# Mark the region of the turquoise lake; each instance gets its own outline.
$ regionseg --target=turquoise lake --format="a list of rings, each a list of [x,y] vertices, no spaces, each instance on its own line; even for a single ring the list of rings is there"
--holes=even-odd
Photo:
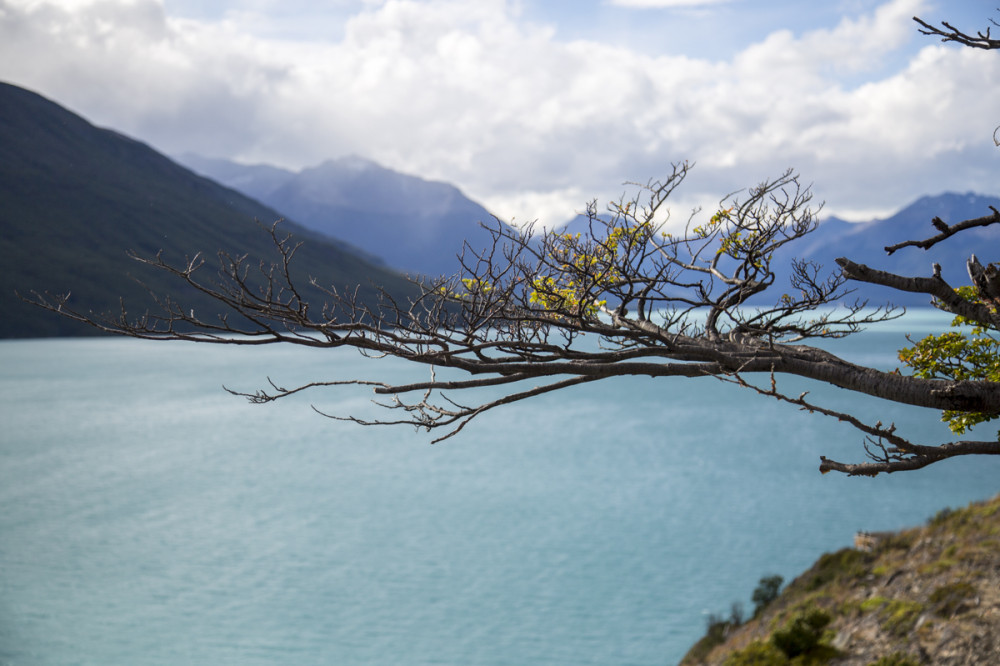
[[[114,339],[0,341],[0,665],[183,664],[634,665],[674,664],[703,633],[708,613],[726,613],[735,600],[751,611],[750,596],[761,575],[796,576],[822,553],[851,545],[855,531],[893,529],[922,523],[939,510],[994,496],[1000,489],[1000,459],[968,458],[874,480],[818,474],[819,455],[853,462],[864,458],[861,434],[840,423],[711,380],[616,380],[549,395],[487,414],[454,438],[431,447],[429,435],[407,427],[368,428],[324,418],[311,409],[373,416],[368,388],[320,391],[258,407],[223,391],[319,379],[424,377],[424,370],[351,352],[279,347],[227,347]],[[927,444],[949,437],[936,412],[898,406],[823,386],[789,382],[788,389],[886,423]],[[906,334],[943,330],[947,317],[921,311],[831,346],[847,358],[891,369]],[[996,432],[986,423],[978,437]]]

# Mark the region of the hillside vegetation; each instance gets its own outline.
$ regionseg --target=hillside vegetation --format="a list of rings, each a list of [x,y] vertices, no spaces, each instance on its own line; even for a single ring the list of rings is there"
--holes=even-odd
[[[709,665],[742,666],[768,666],[824,664],[850,666],[891,666],[1000,664],[1000,497],[955,511],[943,510],[923,527],[859,537],[855,546],[824,555],[748,621],[714,620],[707,633],[682,660],[682,666]]]

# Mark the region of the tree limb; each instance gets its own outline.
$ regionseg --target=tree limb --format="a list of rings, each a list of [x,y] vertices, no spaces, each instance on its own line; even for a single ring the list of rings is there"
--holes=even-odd
[[[950,226],[937,217],[933,218],[932,223],[941,233],[925,240],[909,240],[893,245],[884,247],[887,254],[891,255],[896,251],[905,247],[913,246],[926,250],[957,233],[971,228],[987,226],[1000,223],[1000,211],[990,205],[993,214],[960,222]]]
[[[917,17],[912,19],[923,27],[919,30],[922,34],[941,37],[941,42],[955,42],[965,46],[987,50],[1000,49],[1000,40],[991,38],[989,26],[984,33],[980,31],[975,36],[959,30],[947,22],[942,21],[943,28],[931,25]],[[990,21],[996,25],[996,21]]]
[[[880,421],[874,425],[867,424],[851,414],[826,408],[806,400],[806,392],[794,398],[779,391],[773,373],[771,377],[770,388],[763,388],[746,381],[738,372],[721,379],[783,402],[795,405],[806,411],[833,417],[850,425],[868,436],[866,451],[873,462],[845,464],[821,456],[820,472],[838,471],[853,476],[875,476],[880,473],[916,470],[947,458],[962,455],[1000,455],[1000,441],[969,441],[951,442],[933,446],[916,444],[898,435],[894,424],[886,428]]]
[[[937,273],[931,278],[905,278],[840,259],[841,271],[824,278],[815,264],[795,262],[789,291],[752,308],[747,302],[776,288],[771,262],[775,251],[816,229],[816,212],[810,192],[791,171],[724,199],[709,220],[697,225],[693,213],[682,236],[662,232],[666,199],[686,177],[690,165],[681,163],[663,181],[651,181],[630,198],[622,197],[599,216],[595,205],[588,206],[589,235],[544,232],[536,236],[498,224],[490,228],[493,243],[481,250],[466,249],[460,275],[416,281],[420,294],[404,302],[383,291],[374,302],[359,302],[356,291],[324,288],[329,301],[321,308],[303,301],[288,269],[298,246],[272,226],[269,231],[278,256],[274,265],[220,253],[218,274],[213,279],[200,255],[174,267],[160,256],[135,259],[220,302],[229,314],[206,319],[166,297],[156,299],[161,312],[130,318],[124,304],[116,315],[75,312],[68,297],[34,293],[34,304],[111,333],[154,340],[187,340],[220,344],[293,344],[319,348],[352,347],[365,355],[390,356],[429,367],[430,379],[406,384],[356,379],[311,382],[288,388],[269,381],[270,388],[247,393],[225,389],[258,404],[328,386],[363,385],[390,399],[377,403],[400,418],[368,419],[319,413],[361,424],[404,424],[445,433],[437,441],[453,436],[485,411],[571,386],[621,376],[740,378],[744,376],[786,374],[823,382],[862,394],[934,409],[1000,413],[1000,382],[918,378],[856,365],[805,341],[840,338],[899,315],[898,309],[868,308],[864,302],[829,311],[846,296],[848,279],[930,294],[944,309],[996,327],[989,307],[962,299]],[[964,447],[923,449],[884,429],[805,401],[777,395],[773,397],[850,422],[870,438],[872,451],[882,451],[884,471]],[[468,376],[438,380],[436,372],[446,367]],[[473,395],[460,403],[454,395]]]
[[[995,311],[985,305],[964,299],[941,276],[940,266],[935,265],[933,277],[906,277],[864,266],[842,257],[835,260],[847,278],[863,282],[884,286],[895,290],[916,293],[923,293],[933,297],[936,305],[941,309],[991,327],[1000,327],[1000,318]]]

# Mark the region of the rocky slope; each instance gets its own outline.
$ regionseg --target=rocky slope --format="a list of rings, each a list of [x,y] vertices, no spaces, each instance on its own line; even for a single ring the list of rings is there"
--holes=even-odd
[[[739,665],[824,664],[851,666],[887,666],[1000,664],[1000,496],[956,511],[943,511],[920,527],[892,533],[858,536],[855,547],[823,555],[814,566],[789,584],[777,598],[759,609],[749,621],[718,620],[682,660],[682,666],[709,665]]]

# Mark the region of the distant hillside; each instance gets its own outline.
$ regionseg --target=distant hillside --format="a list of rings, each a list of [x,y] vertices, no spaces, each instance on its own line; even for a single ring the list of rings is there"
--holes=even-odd
[[[821,275],[825,277],[840,271],[834,260],[841,256],[872,267],[906,276],[931,276],[933,263],[942,265],[944,278],[954,286],[969,284],[965,263],[972,254],[977,253],[982,261],[995,261],[999,258],[996,253],[1000,246],[1000,225],[969,230],[956,235],[926,251],[911,247],[902,249],[889,256],[883,248],[908,240],[921,240],[938,234],[930,222],[936,216],[949,224],[992,214],[990,206],[1000,209],[1000,197],[970,194],[947,193],[922,197],[887,219],[852,223],[833,217],[822,220],[815,231],[780,250],[771,264],[776,273],[775,286],[756,301],[772,303],[790,289],[791,261],[796,258],[810,261],[822,266]],[[856,290],[844,300],[869,300],[871,305],[881,305],[887,302],[905,306],[930,306],[930,298],[924,295],[904,293],[876,286],[851,283],[847,287]],[[566,232],[586,232],[588,227],[587,217],[579,216],[563,227]]]
[[[842,256],[873,267],[906,276],[931,276],[933,263],[939,263],[943,269],[943,277],[954,286],[970,284],[965,264],[971,254],[977,253],[983,261],[994,261],[999,258],[996,253],[1000,246],[1000,225],[969,230],[956,235],[928,250],[910,247],[899,250],[889,257],[884,247],[908,240],[921,240],[938,234],[930,222],[936,216],[950,224],[991,214],[990,205],[1000,209],[1000,197],[974,194],[945,193],[937,196],[925,196],[910,204],[889,218],[862,223],[849,223],[833,217],[823,221],[817,231],[789,247],[782,256],[794,255],[816,262],[831,270],[837,269],[834,259]],[[929,297],[916,294],[905,294],[879,287],[860,286],[856,296],[871,299],[873,303],[884,303],[887,299],[902,305],[929,305]]]
[[[20,302],[13,293],[30,291],[71,292],[74,307],[101,312],[118,310],[120,295],[135,315],[151,305],[145,289],[132,278],[140,278],[156,292],[181,294],[181,302],[202,312],[216,311],[214,304],[195,292],[177,292],[175,284],[125,256],[129,249],[148,257],[162,250],[164,257],[175,262],[202,251],[209,260],[205,275],[213,275],[218,250],[273,261],[273,246],[254,218],[268,226],[282,215],[237,192],[196,175],[143,144],[109,130],[96,128],[80,117],[30,91],[0,83],[0,229],[0,309],[0,338],[89,334],[90,329]],[[362,296],[374,297],[373,282],[398,294],[411,293],[410,285],[397,274],[358,256],[346,247],[296,225],[287,223],[284,228],[307,242],[296,256],[297,277],[303,284],[313,275],[323,284],[340,287],[360,285]],[[309,290],[309,297],[318,302],[324,298],[318,290]]]
[[[298,173],[265,165],[243,165],[188,154],[179,158],[193,169],[264,202],[309,227],[345,241],[401,269],[432,274],[451,274],[458,268],[454,258],[467,238],[476,247],[485,247],[489,239],[477,222],[491,219],[487,211],[465,197],[454,187],[393,172],[362,158],[348,156]],[[957,286],[968,283],[965,266],[970,254],[979,251],[984,261],[991,256],[986,248],[1000,247],[1000,226],[971,230],[957,235],[927,251],[907,247],[888,257],[883,247],[906,240],[926,238],[936,233],[930,222],[936,215],[950,223],[990,214],[990,205],[1000,208],[1000,196],[946,193],[920,198],[887,219],[853,224],[836,218],[826,218],[815,232],[782,250],[773,263],[777,273],[776,287],[764,299],[771,303],[789,289],[790,261],[797,257],[822,265],[824,276],[839,270],[834,260],[841,256],[901,275],[930,276],[933,262],[942,264],[945,278]],[[890,302],[907,306],[929,306],[928,296],[896,292],[880,287],[852,284],[855,291],[844,300],[867,299],[874,305]],[[587,231],[586,218],[578,217],[564,227],[567,232]]]
[[[466,197],[455,187],[446,183],[430,181],[386,169],[371,161],[353,156],[329,161],[297,173],[265,165],[245,165],[187,154],[177,158],[192,169],[281,211],[290,218],[310,228],[348,243],[400,270],[427,275],[451,275],[459,271],[460,265],[456,257],[462,252],[464,241],[477,250],[488,247],[491,237],[479,224],[495,222],[486,209]]]
[[[707,633],[682,660],[681,666],[776,666],[799,664],[851,666],[1000,665],[1000,497],[955,511],[945,510],[929,520],[926,526],[901,531],[858,536],[856,546],[825,555],[747,622],[719,618],[712,622]]]

